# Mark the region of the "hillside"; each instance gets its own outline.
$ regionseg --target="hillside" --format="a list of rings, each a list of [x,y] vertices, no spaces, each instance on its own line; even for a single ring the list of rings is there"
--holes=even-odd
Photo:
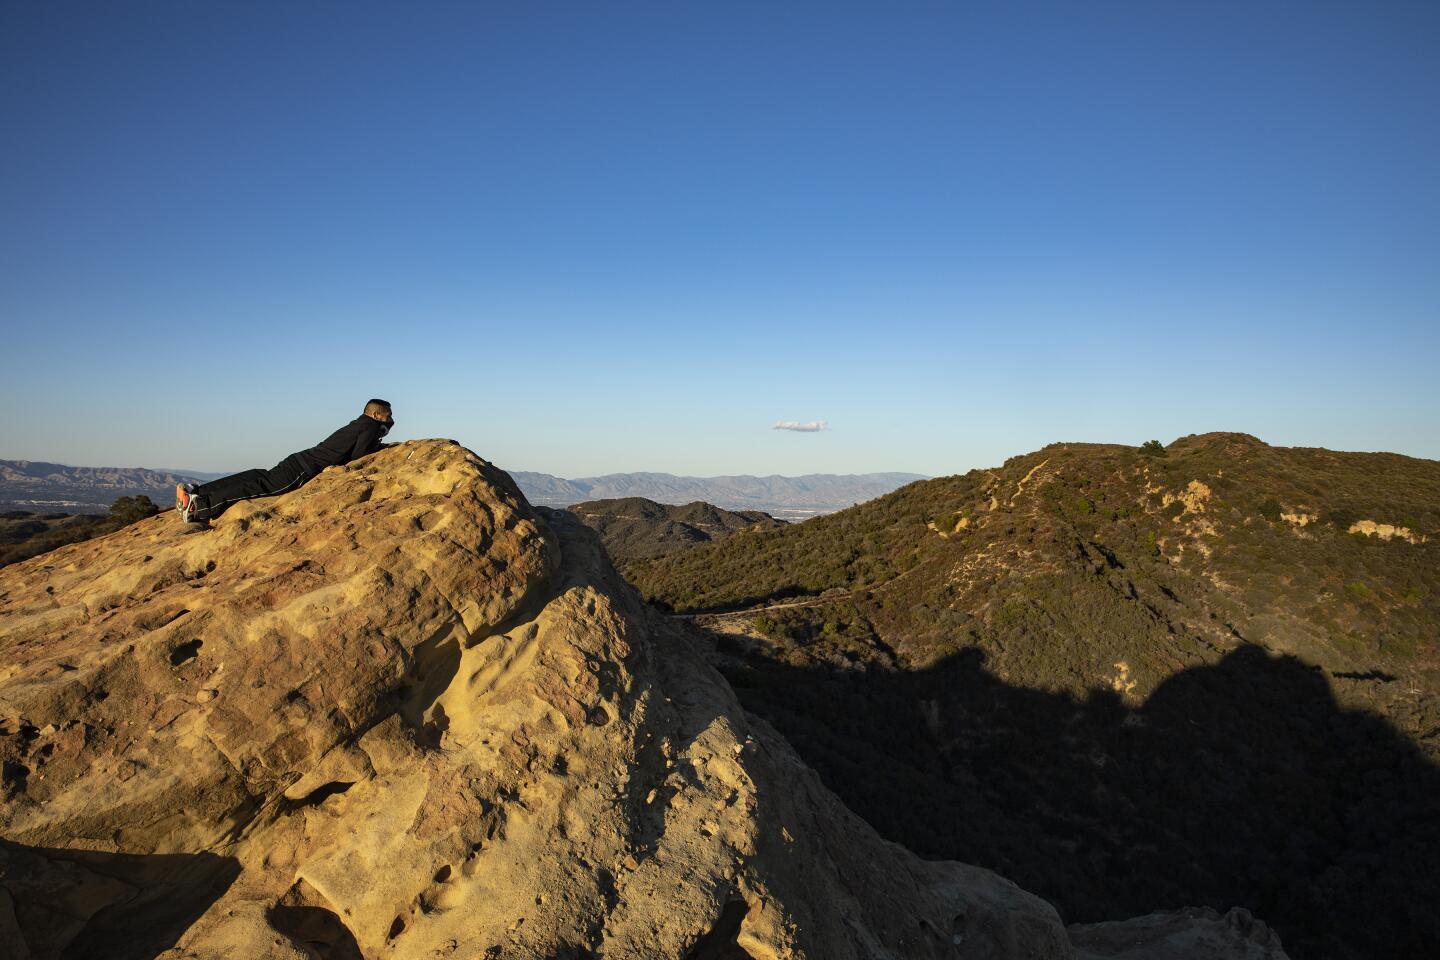
[[[1116,445],[1057,444],[991,469],[916,483],[869,504],[787,529],[744,534],[668,558],[632,563],[626,570],[648,598],[680,612],[756,607],[751,613],[699,618],[699,625],[746,707],[772,721],[843,798],[886,835],[927,856],[961,858],[1000,870],[1053,901],[1070,922],[1142,912],[1159,903],[1242,904],[1270,920],[1299,957],[1417,956],[1440,938],[1431,904],[1440,899],[1440,696],[1440,463],[1392,455],[1275,448],[1240,433],[1183,437],[1157,457]]]
[[[598,534],[609,555],[618,563],[636,559],[654,558],[685,550],[702,543],[719,540],[742,530],[774,529],[784,523],[760,511],[727,511],[701,501],[678,506],[662,504],[641,497],[579,503],[569,507],[569,511]]]
[[[82,541],[113,532],[130,523],[156,514],[159,509],[146,496],[118,498],[104,514],[39,513],[15,510],[0,513],[0,567],[36,556],[64,545]]]
[[[675,624],[644,605],[614,572],[593,534],[563,511],[534,511],[506,475],[450,441],[414,441],[326,472],[294,494],[236,505],[208,530],[188,529],[169,514],[0,570],[0,765],[0,944],[18,957],[193,958],[653,958],[701,960],[1143,957],[1284,960],[1278,940],[1248,914],[1188,910],[1065,932],[1051,906],[991,872],[953,862],[927,862],[881,839],[832,795],[767,723],[752,720]]]
[[[757,510],[785,520],[801,520],[841,509],[881,496],[923,476],[904,473],[880,473],[849,475],[816,474],[793,477],[744,475],[709,477],[692,477],[658,473],[625,473],[569,480],[545,474],[515,471],[512,475],[529,500],[540,505],[567,506],[584,501],[611,499],[642,498],[675,506],[701,501],[732,511]]]

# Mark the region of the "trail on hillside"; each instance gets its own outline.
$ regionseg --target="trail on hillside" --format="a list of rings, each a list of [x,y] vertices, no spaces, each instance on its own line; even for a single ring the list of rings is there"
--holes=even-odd
[[[857,592],[877,592],[903,579],[916,571],[928,566],[929,560],[878,584],[781,603],[729,611],[705,612],[685,614],[670,614],[671,619],[689,621],[700,619],[710,619],[733,618],[758,615],[770,611],[824,605],[853,598]]]

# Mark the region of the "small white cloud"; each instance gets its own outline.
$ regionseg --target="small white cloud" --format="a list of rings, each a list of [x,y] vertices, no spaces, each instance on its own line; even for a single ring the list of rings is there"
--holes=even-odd
[[[828,421],[820,421],[803,422],[795,421],[779,421],[773,425],[772,429],[799,432],[818,432],[828,430]]]

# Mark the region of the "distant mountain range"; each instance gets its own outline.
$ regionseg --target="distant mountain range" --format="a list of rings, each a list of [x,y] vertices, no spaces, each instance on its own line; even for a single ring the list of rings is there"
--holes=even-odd
[[[912,482],[925,479],[924,475],[895,472],[841,475],[813,474],[794,477],[737,475],[733,476],[696,477],[647,472],[614,474],[576,479],[567,479],[541,473],[511,470],[511,475],[532,503],[549,506],[567,506],[586,501],[639,497],[665,504],[680,505],[701,501],[729,510],[759,510],[781,519],[796,520],[839,510],[884,495]]]
[[[183,481],[200,482],[222,476],[218,473],[186,472],[150,468],[78,467],[54,463],[23,460],[0,460],[0,507],[76,513],[103,512],[120,496],[147,495],[163,508],[173,499],[175,483]]]
[[[689,477],[653,472],[625,473],[575,479],[534,472],[514,471],[510,473],[533,504],[563,507],[590,500],[641,497],[665,504],[680,505],[701,501],[729,510],[760,510],[782,519],[797,520],[842,509],[881,496],[925,476],[911,473],[878,473],[843,475]],[[38,461],[0,460],[0,508],[102,513],[119,496],[144,494],[164,507],[173,497],[174,484],[181,481],[202,482],[224,474],[151,468],[79,467]]]

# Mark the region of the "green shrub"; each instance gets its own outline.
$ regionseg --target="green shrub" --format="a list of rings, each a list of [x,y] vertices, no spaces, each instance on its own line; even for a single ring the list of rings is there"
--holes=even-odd
[[[1272,497],[1267,499],[1260,504],[1258,508],[1258,512],[1262,517],[1271,522],[1280,522],[1282,511],[1282,507],[1280,503]]]
[[[1346,531],[1360,518],[1358,512],[1349,508],[1335,508],[1325,514],[1324,520],[1332,525],[1342,532]]]
[[[1345,589],[1348,596],[1357,602],[1373,602],[1376,598],[1374,593],[1368,586],[1361,582],[1356,581],[1348,584]]]
[[[938,515],[932,520],[939,532],[950,533],[955,532],[958,524],[965,518],[969,516],[969,510],[956,510]]]
[[[113,503],[109,510],[109,516],[123,523],[127,524],[156,515],[159,511],[157,506],[144,494],[134,496],[122,496]]]
[[[1154,457],[1163,457],[1167,455],[1164,445],[1157,440],[1149,440],[1140,445],[1140,452],[1144,455]]]
[[[1012,599],[1005,602],[995,615],[995,624],[1000,627],[1012,627],[1021,623],[1026,618],[1026,607],[1022,601]]]

